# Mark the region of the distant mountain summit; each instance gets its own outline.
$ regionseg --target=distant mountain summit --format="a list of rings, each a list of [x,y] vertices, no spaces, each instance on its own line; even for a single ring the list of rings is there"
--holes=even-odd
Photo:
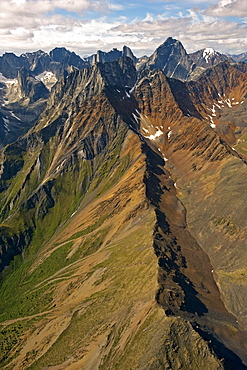
[[[183,81],[195,80],[208,68],[222,62],[227,61],[231,63],[235,63],[239,61],[243,62],[247,60],[246,53],[231,57],[220,53],[211,48],[206,48],[191,54],[187,53],[181,42],[169,36],[165,42],[156,49],[151,56],[146,57],[137,58],[129,47],[123,46],[122,50],[114,48],[108,52],[99,50],[96,54],[82,58],[75,53],[70,51],[63,47],[56,47],[48,53],[41,50],[34,52],[28,52],[17,56],[13,53],[6,53],[0,56],[0,112],[1,116],[0,125],[1,125],[0,146],[8,144],[27,131],[39,115],[51,90],[54,85],[60,78],[68,75],[75,70],[82,70],[90,67],[98,63],[103,64],[119,60],[121,58],[129,58],[135,67],[139,78],[146,75],[150,71],[157,69],[161,70],[167,77]]]
[[[169,36],[165,42],[156,49],[151,56],[137,58],[128,46],[123,46],[122,50],[114,48],[108,52],[98,50],[97,53],[83,58],[63,47],[56,47],[48,53],[41,50],[34,52],[23,53],[19,57],[12,53],[6,53],[0,56],[0,72],[3,77],[10,79],[17,78],[18,72],[23,67],[31,72],[35,77],[43,74],[42,77],[48,72],[54,74],[53,82],[62,75],[70,73],[73,68],[84,69],[96,63],[102,63],[114,61],[122,57],[129,57],[133,62],[140,74],[144,70],[161,69],[166,76],[184,81],[199,75],[203,70],[224,61],[229,61],[230,63],[247,61],[247,53],[232,56],[219,53],[211,48],[207,48],[188,54],[181,42]],[[45,84],[48,79],[44,79]]]
[[[231,55],[232,58],[237,62],[242,62],[247,63],[247,52],[246,52],[239,54],[235,55]]]
[[[212,48],[205,48],[196,52],[189,54],[190,57],[196,65],[200,67],[207,68],[217,64],[221,62],[227,61],[230,62],[234,62],[234,59],[229,56],[220,53],[216,51]]]
[[[108,52],[104,52],[99,50],[97,53],[88,58],[88,59],[92,65],[98,62],[101,63],[110,62],[118,59],[122,57],[129,57],[135,64],[137,60],[130,48],[126,46],[124,46],[122,50],[123,51],[120,51],[116,48]]]
[[[160,46],[159,46],[151,56],[139,64],[139,70],[143,70],[146,69],[150,70],[157,69],[161,69],[167,77],[183,80],[186,80],[196,67],[196,65],[189,56],[183,46],[181,42],[170,37]]]

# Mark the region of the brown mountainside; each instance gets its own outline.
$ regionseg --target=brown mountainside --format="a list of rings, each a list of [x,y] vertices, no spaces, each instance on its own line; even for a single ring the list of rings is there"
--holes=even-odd
[[[195,82],[185,83],[167,78],[161,70],[153,70],[139,80],[130,58],[122,58],[117,62],[99,64],[87,69],[72,72],[68,77],[61,79],[53,89],[41,118],[29,133],[1,151],[1,235],[2,267],[8,265],[14,254],[18,254],[10,266],[4,270],[1,290],[2,368],[10,369],[243,369],[247,367],[245,294],[246,288],[245,246],[246,234],[245,184],[246,168],[243,147],[231,148],[245,133],[245,127],[227,120],[229,112],[244,110],[246,91],[246,70],[225,63],[208,70]],[[234,143],[230,142],[226,127],[230,127]]]

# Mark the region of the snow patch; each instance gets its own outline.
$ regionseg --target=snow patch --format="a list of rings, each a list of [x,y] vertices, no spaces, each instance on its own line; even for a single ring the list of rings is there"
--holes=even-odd
[[[12,79],[14,80],[7,80],[5,83],[9,85],[14,85],[18,84],[18,80],[16,79]]]
[[[53,72],[44,71],[44,72],[36,76],[36,79],[41,81],[43,82],[47,82],[51,80],[53,78],[55,78],[56,80],[55,74],[51,73]]]
[[[231,108],[232,108],[232,105],[230,99],[226,99],[226,101],[225,101],[227,105]]]
[[[0,82],[6,83],[7,79],[8,78],[4,77],[2,73],[0,73]]]
[[[176,70],[180,64],[180,61],[179,61],[173,71],[171,75],[170,74],[170,78],[172,78]]]
[[[225,103],[229,108],[231,108],[235,105],[243,104],[239,102],[238,103],[234,97],[226,99],[224,93],[224,97],[222,97],[218,92],[218,96],[220,97],[220,100],[218,100],[218,104],[215,104],[215,107],[216,105],[219,109],[223,109],[221,108],[225,107]],[[220,104],[221,106],[217,105]]]
[[[10,111],[11,115],[18,120],[21,121],[21,119],[14,114],[13,111]]]
[[[150,133],[149,132],[146,128],[142,127],[142,130],[146,132],[146,133]]]
[[[155,134],[149,136],[145,136],[143,137],[147,138],[151,140],[154,140],[160,136],[164,134],[163,133],[161,130],[157,130]]]
[[[5,129],[9,132],[10,131],[9,126],[9,119],[7,118],[2,117],[3,121],[4,121],[4,125]]]
[[[138,118],[133,112],[132,114],[136,122],[139,123]]]
[[[203,52],[203,57],[206,61],[206,63],[208,63],[208,59],[215,54],[215,50],[212,48],[205,48]]]

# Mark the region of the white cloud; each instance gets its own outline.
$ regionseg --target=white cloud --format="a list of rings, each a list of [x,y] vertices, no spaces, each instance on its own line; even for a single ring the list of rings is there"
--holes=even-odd
[[[184,45],[187,51],[190,52],[207,47],[212,47],[217,50],[224,53],[231,52],[239,52],[239,46],[241,46],[243,51],[247,49],[247,41],[246,36],[247,28],[247,24],[240,24],[223,20],[218,21],[210,17],[204,17],[202,18],[194,13],[190,12],[191,16],[185,17],[148,21],[144,20],[133,24],[125,24],[117,26],[114,30],[119,34],[128,35],[134,35],[140,40],[139,44],[133,44],[134,48],[142,50],[146,47],[146,49],[150,53],[163,42],[167,37],[171,36],[180,40]]]
[[[247,4],[246,0],[221,0],[217,5],[211,6],[207,9],[205,13],[211,16],[220,17],[246,17],[247,15]]]
[[[137,11],[132,13],[134,19],[127,22],[129,15],[123,11],[120,16],[119,11],[128,6],[111,1],[70,0],[1,0],[0,15],[0,25],[1,45],[0,54],[6,51],[12,51],[18,54],[27,51],[34,51],[40,49],[48,51],[57,46],[63,46],[82,55],[91,54],[100,49],[107,51],[115,47],[122,48],[123,45],[127,45],[133,49],[134,53],[138,56],[145,54],[149,55],[169,36],[179,39],[184,45],[189,53],[205,47],[212,47],[221,52],[229,52],[236,53],[246,51],[247,47],[246,33],[247,25],[244,21],[241,23],[231,22],[222,18],[225,13],[229,13],[230,6],[233,13],[247,16],[245,1],[222,0],[215,5],[210,7],[205,11],[197,5],[204,4],[204,0],[196,1],[197,7],[191,7],[181,12],[180,16],[168,17],[166,13],[162,14],[165,8],[161,9],[159,14],[147,11],[143,18]],[[169,7],[177,12],[179,7],[179,1],[163,1]],[[81,16],[89,11],[95,15],[95,19],[86,19]],[[109,18],[108,15],[113,13],[118,10],[117,18]],[[66,14],[66,11],[72,12],[73,16]],[[129,7],[139,5],[128,3]],[[57,14],[57,8],[61,9]],[[97,10],[97,14],[92,12]]]

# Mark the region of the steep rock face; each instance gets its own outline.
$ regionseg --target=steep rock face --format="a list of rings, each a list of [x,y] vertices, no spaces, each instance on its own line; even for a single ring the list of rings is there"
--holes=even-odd
[[[191,97],[192,101],[204,108],[205,112],[206,110],[205,105],[209,105],[213,101],[217,102],[219,106],[220,105],[225,105],[229,107],[229,105],[236,105],[236,102],[242,101],[245,96],[246,92],[246,75],[247,69],[245,64],[242,64],[240,69],[230,65],[227,61],[223,63],[221,63],[214,68],[210,68],[205,71],[201,76],[199,80],[194,82],[192,81],[187,84]],[[222,103],[218,102],[222,100]]]
[[[174,78],[181,80],[186,80],[195,68],[196,66],[191,59],[180,42],[170,37],[146,60],[137,67],[141,70],[147,69],[151,70],[157,68],[163,71],[166,76]]]
[[[48,71],[51,70],[52,60],[52,59],[48,54],[41,50],[40,50],[36,52],[22,54],[21,57],[26,59],[28,62],[30,71],[36,76],[44,72],[44,71]]]
[[[121,56],[130,57],[128,58],[132,59],[133,62],[136,63],[137,59],[134,55],[131,49],[125,45],[123,47],[122,53],[123,55]]]
[[[114,61],[122,57],[129,57],[135,64],[137,59],[134,55],[130,48],[124,45],[122,51],[119,51],[119,50],[115,48],[109,52],[104,52],[99,50],[97,53],[88,58],[90,60],[91,64],[100,63],[102,63]]]
[[[42,82],[37,80],[30,74],[29,74],[27,70],[22,68],[18,73],[18,82],[20,89],[20,94],[23,98],[27,98],[31,104],[41,99],[47,99],[49,95],[49,91]]]
[[[0,71],[3,75],[4,77],[12,79],[17,77],[19,69],[23,67],[28,67],[28,63],[26,59],[23,57],[18,57],[13,53],[5,53],[4,55],[0,57]]]
[[[33,125],[44,108],[50,92],[41,81],[35,79],[31,73],[23,67],[18,70],[18,78],[13,80],[3,79],[0,97],[0,128],[1,132],[0,143],[0,148],[14,141],[19,137],[27,132]]]
[[[58,70],[57,75],[61,74],[62,69],[63,70],[67,70],[69,66],[73,66],[79,68],[77,69],[82,69],[88,67],[89,63],[81,58],[80,56],[64,48],[54,48],[49,54],[52,60],[60,64],[60,74]]]

